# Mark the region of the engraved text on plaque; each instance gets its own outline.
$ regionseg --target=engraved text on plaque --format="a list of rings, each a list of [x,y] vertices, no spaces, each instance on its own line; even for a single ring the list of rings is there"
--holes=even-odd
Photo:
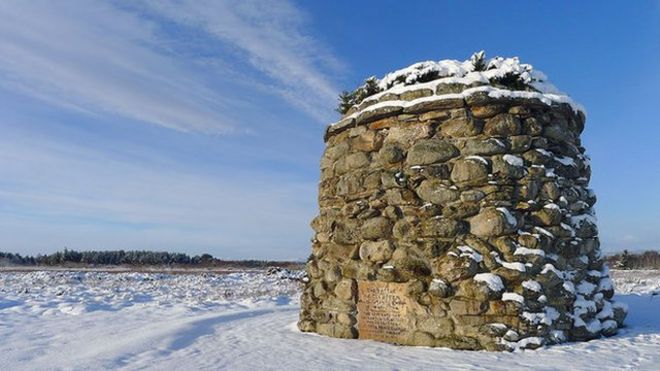
[[[407,313],[410,306],[410,300],[406,293],[406,283],[393,283],[374,281],[361,281],[358,284],[357,323],[360,338],[395,343],[403,343],[409,334],[410,328]]]

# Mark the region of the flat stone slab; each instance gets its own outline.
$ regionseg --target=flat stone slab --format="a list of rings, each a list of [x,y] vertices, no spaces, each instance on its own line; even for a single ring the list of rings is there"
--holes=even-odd
[[[414,327],[409,322],[408,310],[411,306],[410,299],[406,293],[406,284],[360,280],[358,284],[357,323],[360,339],[368,339],[392,343],[405,343]]]

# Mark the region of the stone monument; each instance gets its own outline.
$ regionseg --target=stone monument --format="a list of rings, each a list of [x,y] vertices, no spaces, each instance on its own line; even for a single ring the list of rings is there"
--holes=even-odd
[[[309,279],[302,295],[299,329],[333,337],[369,339],[405,345],[439,346],[460,349],[510,350],[568,341],[586,340],[615,334],[625,318],[626,308],[612,301],[613,288],[601,253],[593,207],[597,198],[588,186],[591,169],[580,140],[585,122],[584,109],[549,84],[543,74],[515,58],[485,58],[482,51],[466,61],[422,62],[389,74],[382,79],[370,78],[354,92],[341,94],[341,120],[329,126],[325,134],[326,148],[322,157],[318,215],[312,222],[314,234],[311,255],[306,265]]]

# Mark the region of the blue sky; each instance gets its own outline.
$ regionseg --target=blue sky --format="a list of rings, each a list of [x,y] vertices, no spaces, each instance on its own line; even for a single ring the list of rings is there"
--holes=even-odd
[[[369,75],[378,76],[421,60],[464,59],[483,48],[489,56],[517,56],[546,73],[554,84],[587,107],[588,117],[583,142],[592,158],[592,186],[598,195],[597,212],[604,251],[660,248],[660,126],[659,117],[660,1],[623,2],[423,1],[310,2],[296,1],[60,1],[2,1],[0,5],[0,235],[0,250],[31,254],[51,252],[66,247],[77,249],[151,249],[213,254],[229,258],[303,259],[309,254],[312,232],[308,225],[315,213],[319,158],[323,149],[322,134],[325,125],[338,117],[333,111],[339,90],[352,88]]]

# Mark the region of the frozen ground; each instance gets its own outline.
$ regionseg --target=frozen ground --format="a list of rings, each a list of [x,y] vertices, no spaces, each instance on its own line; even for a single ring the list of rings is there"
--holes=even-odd
[[[259,272],[212,274],[107,273],[97,272],[0,272],[0,370],[61,369],[97,369],[110,368],[175,370],[206,369],[254,370],[271,369],[298,370],[391,369],[512,370],[516,369],[657,370],[660,363],[660,294],[660,271],[612,271],[619,299],[629,305],[628,326],[615,337],[582,343],[572,343],[529,351],[502,353],[458,351],[417,347],[401,347],[368,341],[342,340],[301,333],[296,330],[298,289],[296,281]]]

